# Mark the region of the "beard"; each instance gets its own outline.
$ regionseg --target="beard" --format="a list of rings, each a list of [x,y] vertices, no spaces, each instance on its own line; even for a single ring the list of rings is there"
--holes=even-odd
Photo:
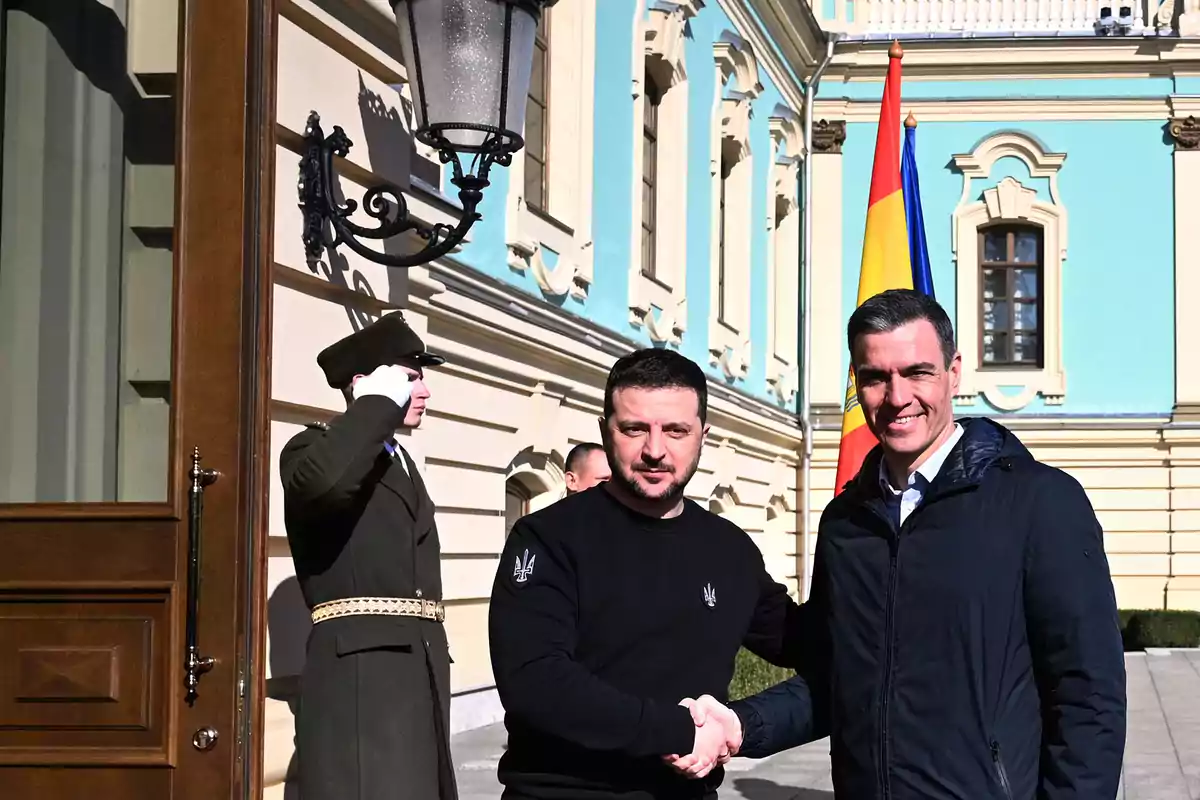
[[[667,505],[673,505],[681,499],[688,484],[698,469],[701,454],[699,450],[685,470],[676,470],[673,479],[664,487],[655,487],[657,493],[651,493],[635,479],[637,472],[649,466],[639,462],[629,467],[616,462],[611,455],[606,453],[611,471],[610,482],[616,483],[629,494],[642,500]]]

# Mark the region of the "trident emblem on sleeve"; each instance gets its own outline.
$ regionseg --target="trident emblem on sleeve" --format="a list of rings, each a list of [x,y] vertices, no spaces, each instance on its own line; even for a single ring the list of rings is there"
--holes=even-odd
[[[521,556],[516,557],[513,576],[517,583],[523,583],[528,580],[533,570],[536,555],[531,556],[527,548],[523,555],[523,561]]]

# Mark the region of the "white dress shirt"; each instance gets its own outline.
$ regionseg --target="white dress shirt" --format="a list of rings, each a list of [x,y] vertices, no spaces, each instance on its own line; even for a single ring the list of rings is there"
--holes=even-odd
[[[940,471],[951,450],[964,433],[961,424],[955,423],[954,430],[944,443],[935,451],[909,476],[907,485],[902,491],[893,487],[885,458],[881,459],[879,469],[879,482],[882,490],[893,497],[901,495],[899,523],[902,525],[912,511],[919,505],[929,486]]]

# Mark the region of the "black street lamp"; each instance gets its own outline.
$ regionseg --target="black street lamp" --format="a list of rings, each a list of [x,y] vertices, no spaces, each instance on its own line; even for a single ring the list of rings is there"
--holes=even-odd
[[[492,165],[509,166],[513,154],[524,146],[522,135],[536,29],[542,10],[558,0],[392,0],[414,103],[415,139],[437,150],[441,163],[453,165],[451,182],[458,188],[463,213],[457,225],[427,225],[411,218],[403,195],[389,184],[369,188],[361,201],[365,212],[379,223],[374,227],[363,227],[348,219],[359,207],[353,199],[340,203],[334,198],[334,154],[344,158],[353,144],[338,125],[328,137],[323,134],[318,113],[311,111],[305,131],[305,154],[300,163],[299,202],[305,217],[303,237],[309,259],[318,259],[324,247],[342,244],[371,261],[391,267],[410,267],[430,262],[454,249],[481,215],[477,213]],[[358,239],[386,239],[412,231],[426,242],[421,251],[407,255],[384,254],[363,245]],[[464,171],[459,155],[472,154],[470,169]],[[326,238],[326,222],[333,234]]]

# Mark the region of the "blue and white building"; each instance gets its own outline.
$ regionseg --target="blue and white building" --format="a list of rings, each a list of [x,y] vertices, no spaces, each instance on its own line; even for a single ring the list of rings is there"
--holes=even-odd
[[[345,251],[310,269],[302,246],[294,170],[309,109],[342,126],[355,144],[343,174],[347,196],[382,177],[406,188],[418,213],[432,222],[454,218],[453,192],[432,155],[410,141],[404,68],[386,0],[294,1],[281,4],[278,35],[272,458],[305,420],[340,409],[341,395],[325,387],[313,357],[322,347],[389,309],[399,308],[449,362],[431,373],[431,412],[409,443],[439,508],[457,730],[499,719],[486,640],[487,598],[506,532],[515,518],[561,497],[563,458],[573,444],[597,439],[604,378],[615,357],[641,346],[673,347],[702,365],[710,377],[711,436],[689,495],[741,525],[760,544],[770,571],[802,596],[819,513],[831,496],[847,367],[844,326],[855,302],[868,191],[888,47],[894,39],[903,46],[903,110],[916,118],[923,209],[937,296],[955,320],[965,365],[958,412],[1001,418],[1042,458],[1072,471],[1090,492],[1102,524],[1122,607],[1200,607],[1200,262],[1200,1],[1106,5],[1096,0],[825,0],[814,7],[789,0],[558,0],[539,32],[526,126],[527,147],[508,169],[496,169],[468,245],[427,267],[389,271]],[[303,631],[273,624],[267,632],[275,699],[267,702],[267,795],[280,791],[292,741],[287,682],[302,666]],[[298,603],[275,486],[269,526],[271,604]]]

